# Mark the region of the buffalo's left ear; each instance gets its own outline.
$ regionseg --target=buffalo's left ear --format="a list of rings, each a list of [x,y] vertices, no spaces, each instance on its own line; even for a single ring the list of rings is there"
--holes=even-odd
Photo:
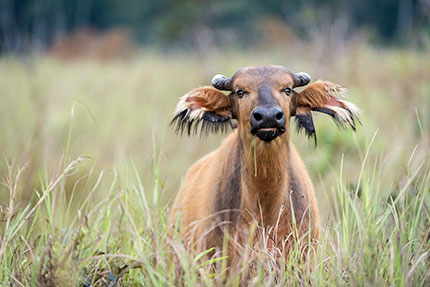
[[[360,122],[358,116],[360,111],[358,107],[351,103],[341,99],[339,97],[346,97],[346,90],[339,85],[331,82],[319,80],[313,83],[300,93],[294,93],[292,104],[292,115],[296,116],[296,119],[299,129],[304,129],[309,136],[315,136],[315,131],[312,118],[311,111],[316,111],[330,115],[339,127],[345,128],[349,126],[354,130],[356,129],[356,124]]]
[[[217,132],[218,131],[225,132],[230,127],[232,127],[231,119],[232,117],[230,97],[219,90],[209,86],[194,89],[181,97],[177,105],[174,117],[170,125],[176,125],[176,132],[182,134],[185,132],[190,136],[192,132],[196,134],[200,126],[201,133]]]

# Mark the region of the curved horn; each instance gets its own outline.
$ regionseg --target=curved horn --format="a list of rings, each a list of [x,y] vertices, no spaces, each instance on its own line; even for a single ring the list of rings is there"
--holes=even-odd
[[[211,82],[212,82],[213,87],[220,90],[226,90],[231,91],[231,78],[227,78],[227,77],[221,74],[218,74],[213,77]]]
[[[308,84],[310,82],[311,78],[309,74],[304,72],[302,72],[295,74],[293,72],[294,82],[294,87],[292,88],[304,86]]]

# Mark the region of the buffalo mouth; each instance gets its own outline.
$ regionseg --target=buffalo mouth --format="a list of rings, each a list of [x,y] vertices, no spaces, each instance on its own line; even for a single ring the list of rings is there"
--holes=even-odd
[[[283,128],[258,128],[260,129],[252,130],[251,133],[256,135],[259,139],[265,141],[265,142],[269,142],[275,139],[279,136],[283,134],[285,131],[285,129]]]

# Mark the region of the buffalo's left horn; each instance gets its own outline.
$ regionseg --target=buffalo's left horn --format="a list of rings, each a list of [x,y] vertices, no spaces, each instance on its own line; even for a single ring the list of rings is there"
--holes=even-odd
[[[305,86],[306,85],[310,82],[311,78],[309,74],[304,72],[299,72],[301,73],[293,74],[294,78],[294,88],[297,87]]]
[[[211,82],[212,82],[213,87],[217,88],[215,89],[231,91],[231,78],[227,78],[227,77],[221,74],[218,74],[213,77]]]

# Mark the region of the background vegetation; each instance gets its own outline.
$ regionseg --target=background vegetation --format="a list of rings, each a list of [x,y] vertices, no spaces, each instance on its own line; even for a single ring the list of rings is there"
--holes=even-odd
[[[218,1],[198,0],[122,0],[0,0],[0,51],[29,52],[42,50],[69,33],[84,27],[91,27],[101,31],[119,27],[129,31],[139,43],[160,45],[166,50],[181,46],[190,47],[209,46],[246,47],[259,41],[271,28],[287,25],[291,31],[306,39],[312,39],[322,32],[331,33],[338,41],[347,39],[356,31],[366,30],[373,42],[422,45],[424,41],[428,43],[430,28],[430,2],[426,0],[370,0],[352,1],[330,0],[293,0],[285,1],[269,0],[265,1],[253,0],[222,0]]]
[[[427,1],[362,1],[348,5],[335,1],[266,2],[266,6],[255,2],[225,1],[219,6],[203,1],[147,2],[87,1],[34,1],[3,1],[0,8],[1,37],[0,78],[0,178],[0,286],[13,286],[259,286],[429,286],[430,282],[430,59]],[[218,147],[225,135],[211,135],[205,138],[176,136],[169,124],[178,98],[192,88],[208,84],[215,73],[230,75],[240,67],[268,63],[281,64],[295,71],[307,71],[315,81],[320,78],[334,81],[348,88],[350,100],[362,109],[362,124],[356,132],[339,130],[325,115],[314,115],[318,140],[317,147],[291,125],[292,139],[306,165],[314,184],[322,218],[321,237],[314,255],[306,262],[299,261],[300,251],[295,249],[289,258],[279,263],[276,251],[268,250],[263,244],[247,251],[238,273],[226,272],[226,253],[211,258],[185,251],[180,232],[171,230],[168,219],[171,203],[180,187],[186,171],[197,159]],[[402,15],[404,7],[412,7],[413,14]]]
[[[317,45],[291,47],[287,49],[215,52],[208,57],[185,53],[140,52],[131,59],[102,62],[87,59],[64,62],[48,56],[22,59],[5,56],[0,62],[2,105],[0,115],[0,146],[4,158],[0,163],[3,185],[1,189],[1,255],[0,281],[15,285],[89,285],[92,280],[122,281],[126,285],[133,282],[150,285],[221,285],[226,274],[214,272],[207,263],[196,264],[195,254],[186,253],[179,234],[171,234],[166,220],[170,204],[178,190],[187,168],[197,159],[218,146],[223,136],[181,138],[174,134],[168,124],[178,97],[194,87],[208,83],[212,75],[219,72],[231,74],[239,67],[252,64],[282,63],[296,71],[305,70],[315,77],[333,80],[349,88],[350,99],[363,109],[362,125],[356,133],[339,131],[327,116],[315,115],[319,146],[315,147],[304,136],[293,133],[293,140],[311,173],[323,217],[321,242],[316,255],[312,260],[313,271],[294,261],[277,268],[272,257],[263,251],[257,252],[257,262],[250,261],[245,264],[254,270],[252,285],[295,284],[312,282],[318,285],[424,285],[429,283],[428,273],[430,186],[429,146],[430,108],[430,60],[426,52],[398,49],[379,50],[363,44],[353,44],[330,55],[321,55]],[[122,268],[131,261],[144,267],[120,277]],[[246,279],[232,276],[228,284]]]

